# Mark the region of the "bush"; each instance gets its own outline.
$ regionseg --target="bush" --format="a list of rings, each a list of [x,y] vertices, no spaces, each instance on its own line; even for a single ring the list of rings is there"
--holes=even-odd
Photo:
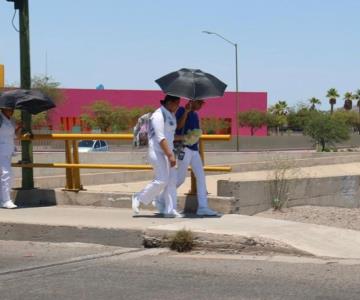
[[[310,118],[305,126],[304,130],[304,134],[312,138],[315,143],[321,145],[321,151],[326,151],[329,145],[334,147],[335,143],[350,139],[349,131],[349,127],[343,119],[335,117],[327,113],[315,111],[313,111]]]
[[[187,252],[192,250],[194,245],[194,236],[192,232],[189,230],[183,229],[181,230],[176,232],[175,235],[170,238],[169,243],[170,249],[175,250],[179,252]]]

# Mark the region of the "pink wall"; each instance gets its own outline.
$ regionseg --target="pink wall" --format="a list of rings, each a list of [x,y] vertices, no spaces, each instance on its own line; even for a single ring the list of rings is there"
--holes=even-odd
[[[159,91],[141,90],[105,90],[83,89],[62,89],[65,97],[65,101],[52,111],[51,116],[52,123],[55,129],[59,129],[60,117],[76,117],[83,113],[83,107],[99,100],[105,100],[115,105],[127,107],[140,107],[146,105],[156,107],[160,106],[159,102],[164,96],[163,92]],[[235,92],[226,92],[224,96],[220,98],[208,99],[205,105],[200,112],[200,117],[211,117],[232,118],[232,134],[236,136],[236,124],[235,120],[236,110],[236,103]],[[267,107],[267,92],[239,92],[239,111],[243,111],[251,109],[257,109],[261,111],[266,111]],[[239,135],[250,135],[250,129],[246,128],[239,128]],[[262,136],[267,134],[265,126],[257,131],[256,135]],[[186,100],[182,100],[182,104],[186,102]]]

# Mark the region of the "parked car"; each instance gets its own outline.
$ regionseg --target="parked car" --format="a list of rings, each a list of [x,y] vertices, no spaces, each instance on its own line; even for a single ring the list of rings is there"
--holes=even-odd
[[[109,148],[108,143],[102,140],[83,140],[79,142],[78,147],[80,153],[95,152],[104,152],[109,151]]]

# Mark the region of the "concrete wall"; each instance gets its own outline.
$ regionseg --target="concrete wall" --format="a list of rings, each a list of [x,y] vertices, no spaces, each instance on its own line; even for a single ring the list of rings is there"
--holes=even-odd
[[[360,208],[360,176],[339,176],[337,177],[304,178],[285,180],[285,183],[288,189],[288,207],[304,205],[329,206],[351,208]],[[248,215],[252,215],[271,208],[271,188],[274,184],[274,180],[246,181],[242,181],[218,180],[218,196],[235,198],[234,205],[231,212]]]
[[[89,105],[98,100],[105,100],[115,105],[129,108],[146,106],[159,107],[159,102],[165,95],[159,90],[105,90],[83,89],[62,89],[65,98],[64,102],[51,112],[51,119],[54,129],[58,129],[60,124],[60,117],[79,117],[84,111],[84,107]],[[206,104],[199,114],[201,118],[210,117],[232,118],[232,135],[236,134],[236,92],[226,92],[223,97],[208,100]],[[251,109],[256,109],[262,111],[267,111],[267,92],[239,92],[239,112]],[[250,128],[239,128],[239,135],[250,135]],[[267,130],[265,126],[256,132],[256,135],[263,136],[267,134]],[[186,103],[186,100],[182,100],[182,105]]]

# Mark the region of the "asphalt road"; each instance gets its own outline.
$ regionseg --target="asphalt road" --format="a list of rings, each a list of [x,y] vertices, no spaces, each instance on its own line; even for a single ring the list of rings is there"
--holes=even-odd
[[[251,257],[236,255],[226,255],[203,253],[184,255],[157,249],[136,249],[74,243],[59,244],[30,242],[0,241],[0,299],[53,299],[97,299],[194,299],[198,300],[225,299],[360,299],[360,261],[326,261],[315,259],[292,257]]]

